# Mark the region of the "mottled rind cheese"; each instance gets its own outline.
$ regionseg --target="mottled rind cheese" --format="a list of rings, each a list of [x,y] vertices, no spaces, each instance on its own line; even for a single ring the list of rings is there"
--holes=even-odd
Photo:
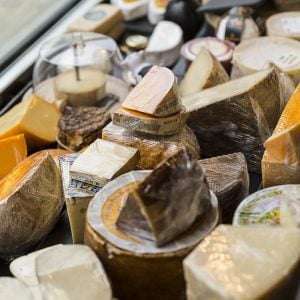
[[[241,300],[256,299],[270,299],[274,300],[289,299],[296,299],[296,294],[299,286],[300,276],[300,230],[296,229],[265,227],[253,227],[243,226],[237,227],[226,225],[219,225],[184,261],[184,272],[187,285],[187,300],[211,299],[220,300],[226,299]]]
[[[192,62],[184,76],[184,77],[180,84],[180,91],[182,96],[187,96],[199,92],[204,89],[209,88],[222,83],[229,81],[229,77],[225,70],[219,61],[212,55],[208,49],[202,47],[197,55],[196,59]]]
[[[40,98],[38,96],[32,95],[30,100],[19,103],[0,118],[0,139],[24,133],[27,145],[30,150],[40,148],[55,142],[56,140],[57,125],[60,117],[60,112],[55,107],[55,106]]]
[[[215,193],[218,199],[221,211],[222,223],[231,224],[235,210],[243,199],[249,194],[249,177],[246,159],[242,153],[227,154],[229,155],[220,156],[202,160],[199,161],[199,165],[204,169],[206,178],[207,178],[210,189]]]
[[[25,139],[24,134],[19,134],[21,135],[18,135],[6,138],[0,140],[0,179],[7,175],[14,167],[24,159],[26,158],[27,154],[27,147]]]
[[[262,166],[263,186],[266,187],[276,185],[296,183],[300,183],[300,178],[299,153],[299,145],[300,141],[298,135],[300,120],[300,112],[299,108],[300,104],[300,86],[299,84],[294,93],[288,102],[277,124],[272,136],[265,143],[266,150],[265,151],[262,162]]]
[[[133,192],[132,195],[141,213],[147,221],[153,234],[156,245],[160,247],[175,239],[192,225],[196,219],[211,209],[209,185],[201,167],[187,150],[183,149],[168,159],[160,165],[148,176],[143,180]],[[122,225],[122,211],[117,223]],[[134,222],[132,216],[130,219],[132,227]],[[130,209],[125,206],[123,210]]]
[[[129,130],[153,135],[157,135],[164,136],[176,134],[182,130],[185,125],[187,117],[183,109],[181,112],[165,117],[157,117],[122,108],[120,108],[114,112],[112,118],[113,124],[118,126],[123,127]]]
[[[259,173],[261,172],[261,160],[264,148],[263,143],[271,134],[275,127],[280,115],[280,95],[279,74],[274,68],[263,71],[234,80],[183,98],[183,104],[190,115],[187,123],[196,135],[201,146],[201,150],[204,155],[210,157],[237,152],[241,152],[245,155],[248,164],[249,170]]]
[[[71,173],[74,179],[77,173],[79,177],[83,175],[88,177],[102,185],[104,185],[112,179],[117,176],[132,170],[136,167],[139,159],[139,153],[137,149],[101,139],[97,139],[75,160],[70,169],[70,173]]]
[[[20,255],[30,248],[34,246],[44,237],[48,234],[55,224],[59,216],[64,203],[61,180],[59,171],[54,161],[47,151],[41,151],[25,159],[10,173],[0,181],[0,216],[1,220],[0,229],[0,256],[11,256]]]
[[[158,164],[174,154],[179,150],[185,147],[191,152],[194,158],[200,158],[200,147],[193,132],[186,126],[177,134],[169,136],[148,136],[150,135],[130,131],[124,128],[109,123],[102,131],[102,139],[112,141],[124,145],[136,148],[139,150],[140,155],[140,159],[138,163],[138,166],[144,169],[153,169]]]
[[[160,117],[168,116],[179,112],[181,108],[181,102],[179,96],[176,78],[172,71],[167,68],[158,66],[153,66],[133,90],[129,94],[122,104],[122,107],[128,109],[155,116]]]

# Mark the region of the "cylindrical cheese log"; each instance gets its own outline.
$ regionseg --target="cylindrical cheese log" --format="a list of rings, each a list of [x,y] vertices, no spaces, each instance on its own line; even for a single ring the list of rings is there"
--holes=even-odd
[[[138,182],[144,179],[150,173],[146,171],[134,171],[121,176],[108,184],[100,191],[90,203],[87,214],[87,220],[85,232],[85,243],[95,251],[100,259],[111,281],[114,295],[119,299],[128,300],[137,299],[142,300],[155,299],[168,300],[185,299],[185,284],[183,276],[182,261],[199,242],[215,227],[218,221],[218,214],[217,201],[216,197],[212,194],[212,202],[213,208],[211,212],[206,214],[200,219],[194,223],[190,229],[176,240],[160,248],[156,247],[155,242],[151,241],[134,238],[119,229],[116,225],[117,220],[120,213],[120,209],[130,192],[137,186]]]
[[[95,104],[99,100],[105,95],[106,75],[100,70],[89,68],[79,68],[78,66],[78,70],[72,70],[64,72],[60,74],[56,77],[54,82],[57,98],[66,97],[66,100],[69,105],[77,107],[80,106],[87,106]]]

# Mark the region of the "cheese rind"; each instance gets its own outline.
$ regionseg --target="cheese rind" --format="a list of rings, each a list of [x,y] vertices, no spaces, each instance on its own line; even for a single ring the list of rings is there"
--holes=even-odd
[[[15,278],[9,277],[1,277],[0,280],[0,288],[1,292],[0,297],[1,300],[14,300],[18,299],[27,300],[33,300],[35,299],[29,288],[25,285],[19,280]]]
[[[186,147],[193,155],[194,158],[200,158],[200,147],[194,134],[191,129],[186,126],[177,134],[169,136],[150,136],[148,135],[130,131],[124,128],[109,123],[102,131],[102,139],[112,141],[122,145],[133,147],[138,149],[140,154],[140,158],[138,162],[138,166],[144,169],[153,169],[158,164],[169,157],[174,154],[179,150]]]
[[[75,161],[70,168],[71,175],[75,178],[76,174],[88,177],[102,185],[104,185],[113,178],[134,169],[136,166],[139,159],[139,153],[137,149],[117,144],[113,142],[98,139],[90,145]]]
[[[237,299],[241,300],[252,299],[294,299],[298,288],[299,279],[300,257],[300,229],[289,229],[266,227],[253,227],[243,226],[239,227],[220,225],[184,260],[184,272],[187,285],[187,297],[189,300],[208,299]]]
[[[137,112],[122,108],[120,108],[113,113],[112,121],[114,125],[122,127],[132,131],[154,135],[164,136],[173,135],[179,133],[185,125],[187,117],[183,109],[180,113],[178,113],[165,117],[156,117]]]
[[[58,122],[61,113],[55,108],[55,106],[40,98],[38,96],[32,95],[30,100],[20,103],[15,106],[0,118],[0,139],[24,133],[27,145],[30,150],[36,149],[50,144],[55,142],[56,138],[56,130]]]
[[[56,223],[64,204],[60,174],[56,164],[47,151],[41,151],[25,159],[10,173],[0,181],[0,215],[1,219],[0,230],[0,255],[5,257],[20,255],[30,248],[36,245],[42,238],[46,236]]]
[[[242,152],[247,159],[249,170],[260,173],[260,169],[261,159],[263,155],[263,143],[271,134],[279,118],[280,112],[280,96],[279,73],[274,69],[270,69],[246,76],[205,90],[196,94],[184,97],[182,100],[187,112],[191,112],[187,123],[195,133],[201,146],[203,154],[210,157],[236,152]]]
[[[199,92],[204,89],[209,88],[222,83],[229,81],[229,77],[225,70],[218,60],[210,53],[208,49],[202,47],[197,55],[196,59],[192,62],[184,76],[184,77],[180,84],[180,91],[182,96],[187,96]]]
[[[133,90],[129,94],[122,104],[123,109],[124,108],[159,117],[165,117],[179,112],[181,108],[181,101],[180,101],[176,78],[172,71],[167,68],[158,66],[153,66]]]
[[[40,254],[36,259],[36,271],[43,297],[50,300],[60,300],[65,299],[66,294],[68,299],[77,300],[85,299],[94,300],[100,299],[107,300],[112,300],[112,294],[109,282],[101,263],[93,251],[88,247],[84,245],[61,245],[63,246],[53,248]]]
[[[0,140],[0,179],[7,175],[14,167],[24,159],[26,158],[27,154],[27,147],[25,139],[24,134],[19,134],[21,135],[18,135],[3,139]]]

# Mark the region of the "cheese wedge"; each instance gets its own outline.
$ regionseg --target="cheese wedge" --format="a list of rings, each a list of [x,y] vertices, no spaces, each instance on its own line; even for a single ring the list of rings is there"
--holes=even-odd
[[[3,139],[0,140],[0,179],[7,175],[14,167],[24,159],[26,158],[27,154],[27,147],[25,139],[24,134],[19,134],[21,135],[18,135]]]
[[[109,123],[102,131],[102,138],[119,144],[137,148],[140,154],[140,158],[138,162],[138,166],[144,169],[153,169],[158,164],[174,154],[181,149],[186,147],[193,155],[194,158],[199,158],[200,154],[200,148],[195,135],[186,125],[178,134],[167,136],[152,136],[130,131],[124,128]]]
[[[137,149],[117,144],[113,142],[106,141],[101,139],[98,139],[90,145],[75,161],[70,168],[71,174],[73,178],[84,176],[99,183],[99,184],[104,185],[113,178],[134,169],[136,166],[139,159],[139,153]]]
[[[300,183],[300,169],[298,165],[298,150],[299,146],[298,137],[298,132],[300,116],[299,108],[300,102],[300,86],[299,84],[294,93],[288,102],[278,122],[271,138],[265,142],[266,150],[263,157],[262,164],[263,186],[266,187],[276,185],[294,183]]]
[[[112,300],[112,293],[108,279],[100,261],[92,250],[88,247],[84,245],[61,245],[63,246],[55,247],[40,254],[36,259],[36,272],[42,293],[44,299],[62,300],[66,299],[79,300],[85,299],[92,300]]]
[[[183,97],[183,104],[190,115],[187,123],[195,133],[201,146],[202,151],[205,156],[212,157],[237,152],[242,152],[246,157],[249,169],[251,171],[261,173],[261,159],[263,155],[263,143],[271,134],[275,127],[280,115],[280,94],[279,75],[276,69],[269,69],[257,73],[210,88],[189,96]]]
[[[179,113],[174,114],[166,117],[156,117],[149,115],[122,108],[115,111],[112,118],[113,120],[113,124],[127,129],[133,131],[155,135],[164,136],[173,135],[179,133],[185,125],[187,117],[183,110]]]
[[[164,67],[153,66],[133,90],[129,94],[122,104],[122,108],[128,109],[155,116],[160,117],[168,116],[179,112],[181,108],[181,103],[178,92],[178,89],[175,76],[172,71]]]
[[[245,226],[237,227],[226,225],[219,225],[184,261],[184,273],[187,285],[187,297],[189,300],[208,299],[232,299],[236,300],[261,299],[296,299],[296,294],[299,286],[300,274],[300,229],[289,229],[266,227],[251,227]]]
[[[204,89],[209,88],[222,83],[229,81],[229,77],[225,70],[219,61],[212,55],[208,49],[207,49],[202,46],[195,60],[193,61],[185,74],[183,79],[180,84],[180,91],[182,96],[187,96],[199,92]]]
[[[60,173],[54,161],[47,151],[42,151],[28,157],[19,164],[5,177],[0,182],[0,219],[2,220],[0,226],[0,255],[5,257],[9,256],[11,257],[22,254],[29,249],[37,244],[40,240],[46,236],[56,223],[64,204]]]
[[[121,10],[124,17],[125,21],[131,21],[144,16],[147,14],[148,2],[148,0],[111,0],[111,4],[117,6]]]
[[[18,104],[0,118],[0,139],[9,137],[23,133],[26,139],[27,145],[30,150],[40,148],[55,142],[58,121],[61,113],[51,104],[35,95],[32,95],[30,100]]]
[[[3,300],[15,300],[19,299],[26,300],[35,300],[34,296],[33,295],[30,290],[30,288],[25,285],[19,280],[15,278],[9,277],[0,277],[0,291],[1,291],[0,295],[0,299]]]

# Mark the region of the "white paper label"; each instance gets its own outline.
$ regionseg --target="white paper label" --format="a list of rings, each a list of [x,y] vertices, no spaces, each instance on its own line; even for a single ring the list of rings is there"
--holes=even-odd
[[[282,22],[283,28],[286,33],[294,34],[296,33],[300,33],[300,17],[289,17],[287,18],[282,18]]]

